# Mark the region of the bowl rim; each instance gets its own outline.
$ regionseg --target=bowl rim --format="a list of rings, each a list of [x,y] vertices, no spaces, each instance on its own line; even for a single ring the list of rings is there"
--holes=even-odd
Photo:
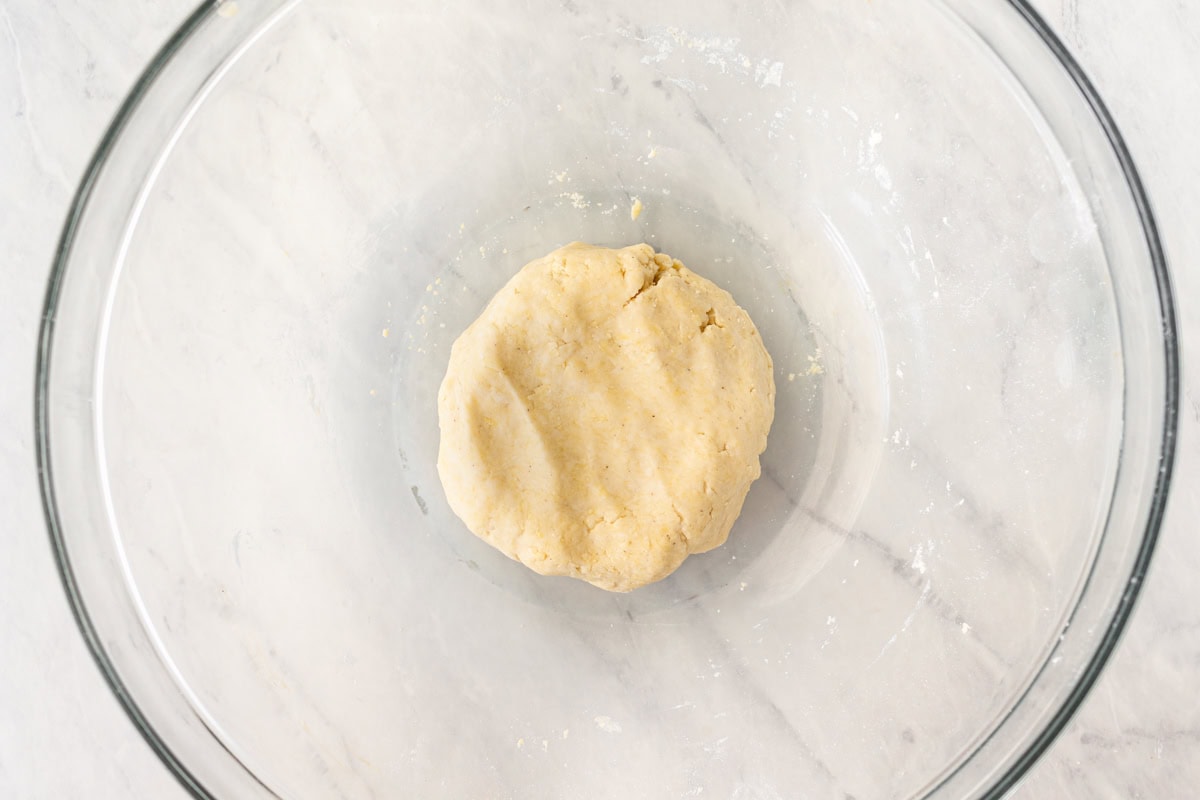
[[[1127,145],[1112,116],[1089,77],[1039,12],[1026,0],[1003,0],[1028,24],[1061,65],[1091,109],[1117,159],[1138,214],[1153,269],[1162,325],[1165,390],[1158,472],[1149,505],[1145,529],[1130,573],[1112,616],[1096,648],[1063,701],[1049,720],[980,796],[989,800],[1004,796],[1021,782],[1028,770],[1047,751],[1079,709],[1119,643],[1140,594],[1158,540],[1172,480],[1177,438],[1180,386],[1179,346],[1174,295],[1161,238],[1145,187]],[[166,65],[226,0],[202,0],[155,54],[122,101],[86,167],[70,204],[54,253],[44,299],[36,348],[34,415],[35,452],[43,514],[58,572],[77,626],[99,671],[140,735],[186,791],[197,800],[218,800],[156,733],[118,673],[92,621],[78,585],[67,548],[53,480],[50,449],[48,392],[57,306],[77,232],[103,168],[141,102]],[[272,790],[260,782],[261,787],[274,797]],[[255,773],[243,764],[249,776]]]

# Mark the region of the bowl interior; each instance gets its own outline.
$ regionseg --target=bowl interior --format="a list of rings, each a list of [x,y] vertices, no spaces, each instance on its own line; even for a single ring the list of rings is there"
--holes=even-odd
[[[1106,551],[1115,565],[1096,607],[1102,622],[1144,535],[1165,390],[1156,381],[1130,382],[1130,360],[1162,361],[1153,274],[1124,174],[1066,72],[1011,4],[797,2],[789,4],[607,2],[599,7],[451,1],[432,6],[354,1],[242,9],[229,2],[201,17],[141,103],[88,211],[63,292],[51,422],[61,420],[58,490],[71,557],[105,647],[156,731],[206,790],[283,796],[606,797],[917,797],[960,775],[964,791],[983,789],[1039,729],[1100,644],[1090,630],[1057,677],[1045,677]],[[436,394],[453,340],[523,263],[573,239],[615,246],[647,241],[728,289],[756,322],[776,363],[777,414],[763,468],[728,543],[652,587],[619,597],[567,579],[539,578],[474,538],[447,508],[436,473]],[[978,755],[1009,724],[1013,744]]]

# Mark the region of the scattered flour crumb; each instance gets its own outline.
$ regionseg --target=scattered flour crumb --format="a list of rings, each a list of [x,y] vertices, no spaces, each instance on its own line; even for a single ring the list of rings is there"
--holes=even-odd
[[[387,327],[383,328],[381,334],[383,338],[388,338],[390,331]]]
[[[815,351],[815,355],[811,356],[808,356],[809,366],[806,372],[807,375],[817,375],[824,374],[824,369],[821,364],[822,352],[818,346]]]
[[[578,192],[562,193],[560,197],[565,198],[570,200],[573,207],[577,209],[586,209],[591,205],[589,201],[585,199],[581,193]]]
[[[926,552],[923,544],[918,544],[913,558],[911,563],[911,567],[918,572],[922,574],[926,573],[927,565],[925,559]]]
[[[622,730],[621,725],[610,717],[604,715],[595,717],[594,722],[602,731],[609,733],[620,733]]]

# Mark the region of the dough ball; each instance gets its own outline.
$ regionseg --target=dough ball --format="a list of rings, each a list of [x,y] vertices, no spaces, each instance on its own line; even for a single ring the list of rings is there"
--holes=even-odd
[[[645,243],[616,250],[573,243],[527,265],[512,278],[454,344],[438,400],[441,433],[438,469],[450,506],[476,535],[543,575],[570,575],[611,591],[628,591],[669,576],[689,554],[710,550],[724,543],[752,482],[761,474],[759,461],[773,419],[775,392],[772,362],[751,319],[726,291]]]

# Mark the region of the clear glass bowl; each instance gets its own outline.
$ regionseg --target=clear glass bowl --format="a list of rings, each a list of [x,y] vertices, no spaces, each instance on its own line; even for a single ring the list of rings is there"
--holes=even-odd
[[[1070,717],[1114,646],[1148,564],[1169,480],[1177,403],[1176,344],[1167,274],[1146,199],[1121,139],[1088,81],[1024,2],[966,0],[598,3],[453,0],[439,4],[312,1],[204,4],[149,66],[103,142],[73,206],[49,288],[38,378],[39,452],[49,525],[81,627],[116,694],[161,757],[197,797],[881,798],[993,796],[1011,787]],[[728,288],[756,321],[777,364],[778,410],[763,468],[727,547],[691,559],[669,580],[624,596],[533,574],[477,540],[449,513],[435,472],[436,394],[451,342],[507,277],[533,257],[575,238],[609,246],[648,241]]]

